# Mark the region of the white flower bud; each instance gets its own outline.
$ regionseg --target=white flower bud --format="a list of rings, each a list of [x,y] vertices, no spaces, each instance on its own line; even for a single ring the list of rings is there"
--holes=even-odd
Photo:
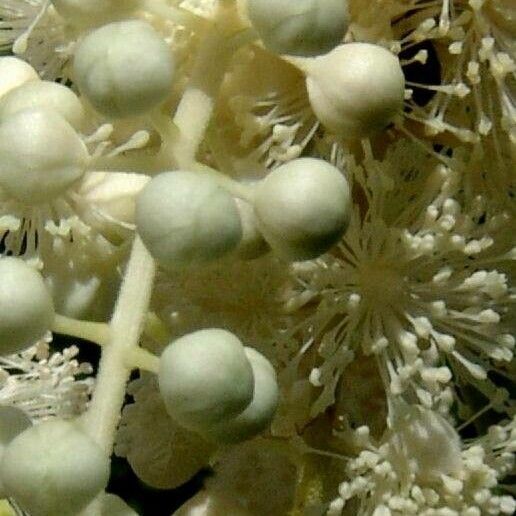
[[[252,348],[245,347],[245,352],[253,370],[254,386],[253,399],[243,412],[234,418],[211,427],[205,436],[213,440],[223,443],[233,443],[245,440],[253,437],[267,428],[270,424],[275,414],[279,398],[279,392],[275,370],[271,363],[261,354]]]
[[[245,260],[249,260],[257,258],[261,256],[269,251],[269,247],[258,228],[257,222],[253,207],[250,203],[237,198],[235,200],[240,216],[242,228],[242,237],[237,249],[238,256]]]
[[[350,43],[339,46],[327,54],[313,59],[306,63],[306,81],[310,103],[317,117],[326,128],[344,138],[349,139],[363,138],[385,128],[403,108],[405,79],[398,58],[383,47],[367,43]]]
[[[29,205],[39,203],[49,202],[64,192],[83,175],[89,160],[89,155],[85,145],[71,125],[58,114],[52,111],[37,109],[29,109],[16,113],[0,122],[0,186],[10,195],[19,201]]]
[[[113,118],[132,116],[144,113],[167,98],[171,90],[174,66],[169,48],[163,38],[146,22],[134,20],[111,23],[95,30],[85,37],[78,45],[74,60],[74,72],[75,80],[80,91],[100,113]]]
[[[234,200],[213,178],[205,176],[200,173],[178,171],[161,174],[151,180],[138,197],[136,203],[136,220],[137,230],[145,245],[156,260],[164,267],[171,268],[209,262],[222,256],[236,247],[241,239],[242,231],[239,214]]]
[[[32,345],[50,329],[54,316],[54,310],[52,299],[40,274],[29,266],[21,259],[9,257],[0,258],[0,355],[6,355],[19,352]]]
[[[137,3],[136,0],[51,0],[57,12],[68,21],[79,26],[97,24],[101,21],[106,21],[113,18],[122,16],[134,8]]]
[[[159,388],[170,416],[186,428],[201,432],[209,427],[238,415],[252,402],[254,384],[252,367],[248,360],[242,344],[236,336],[226,330],[218,329],[204,329],[181,337],[167,346],[160,359]]]
[[[329,51],[341,42],[347,30],[349,21],[347,0],[248,0],[247,7],[248,15],[253,26],[262,39],[265,46],[276,53],[306,56],[311,56],[323,54]]]
[[[18,435],[32,425],[31,421],[27,415],[21,410],[12,406],[0,406],[0,462],[2,459],[5,447]],[[7,494],[0,478],[0,498],[6,498]]]
[[[40,79],[35,69],[30,65],[24,61],[15,57],[8,56],[0,57],[0,98],[13,89],[25,83],[25,82]]]
[[[109,479],[110,465],[109,458],[99,446],[74,423],[55,420],[41,423],[31,427],[20,434],[6,447],[0,467],[0,476],[7,492],[22,508],[33,516],[75,516],[105,488]]]
[[[265,238],[275,252],[288,260],[297,261],[315,258],[327,251],[337,242],[347,228],[350,216],[350,193],[347,181],[343,175],[337,168],[322,160],[311,158],[299,158],[283,165],[274,170],[256,186],[254,204],[259,226]]]
[[[1,98],[0,103],[0,121],[25,109],[32,108],[40,108],[57,112],[75,128],[80,129],[83,123],[85,115],[84,109],[79,99],[72,90],[58,83],[38,80],[39,81],[30,81],[12,90]]]

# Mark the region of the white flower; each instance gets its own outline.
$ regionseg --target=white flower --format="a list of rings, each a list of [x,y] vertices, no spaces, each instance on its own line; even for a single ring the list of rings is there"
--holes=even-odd
[[[391,146],[383,161],[366,159],[361,166],[348,162],[352,188],[361,200],[355,206],[350,226],[337,250],[320,259],[292,266],[297,283],[286,306],[295,309],[307,303],[314,307],[303,322],[320,357],[310,377],[314,386],[323,388],[312,411],[315,415],[334,402],[333,393],[339,378],[352,358],[349,354],[359,351],[377,356],[378,371],[388,392],[397,395],[409,389],[426,407],[436,406],[445,412],[452,401],[449,385],[452,379],[457,390],[471,384],[501,411],[511,406],[505,390],[497,387],[488,376],[488,371],[499,371],[502,376],[513,356],[514,337],[508,334],[512,314],[510,303],[513,295],[508,285],[508,275],[515,259],[510,218],[503,212],[491,212],[482,199],[462,207],[459,201],[461,178],[459,174],[418,150],[417,145],[403,141]]]
[[[75,346],[66,348],[61,352],[51,352],[49,345],[51,338],[46,338],[22,353],[0,357],[0,405],[10,405],[20,408],[34,421],[38,421],[56,417],[63,418],[72,418],[84,412],[86,408],[93,385],[93,378],[88,377],[92,372],[92,366],[87,363],[81,363],[76,359],[79,349]]]
[[[339,487],[340,505],[354,507],[358,514],[381,516],[403,516],[412,515],[425,516],[456,515],[479,516],[483,514],[503,515],[513,513],[516,502],[512,496],[498,493],[503,486],[499,485],[515,463],[511,452],[515,447],[514,421],[490,428],[487,434],[460,445],[460,437],[437,415],[420,408],[414,407],[422,415],[413,419],[413,425],[399,433],[388,434],[387,438],[378,446],[366,440],[360,453],[347,464],[347,479]],[[426,473],[424,467],[429,458],[433,462],[436,477],[419,478],[415,472],[419,468]],[[426,452],[418,453],[419,446],[427,447],[434,443],[435,458],[431,458]],[[452,449],[455,459],[454,472],[449,471],[449,458],[444,455]],[[408,447],[405,461],[399,461],[399,445]],[[417,440],[425,436],[430,439],[438,437],[441,447],[433,441]],[[411,433],[416,427],[419,437]]]
[[[292,159],[299,157],[314,135],[319,125],[309,106],[308,99],[301,74],[292,66],[259,48],[251,49],[244,48],[237,55],[222,89],[215,118],[220,122],[214,132],[215,139],[211,149],[217,156],[229,158],[236,170],[243,175],[255,172],[260,172],[262,167],[273,168]]]

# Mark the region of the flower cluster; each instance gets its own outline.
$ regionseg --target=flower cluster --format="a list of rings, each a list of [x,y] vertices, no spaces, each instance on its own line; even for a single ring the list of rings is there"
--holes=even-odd
[[[30,516],[97,516],[137,514],[118,495],[107,492],[112,454],[126,458],[137,477],[154,489],[173,489],[186,483],[204,468],[213,471],[200,490],[173,514],[187,515],[472,516],[514,514],[513,486],[516,427],[514,348],[516,242],[514,162],[516,154],[516,8],[508,0],[6,0],[0,4],[0,497]],[[82,339],[101,347],[99,364],[81,362]],[[62,349],[59,334],[78,342]]]

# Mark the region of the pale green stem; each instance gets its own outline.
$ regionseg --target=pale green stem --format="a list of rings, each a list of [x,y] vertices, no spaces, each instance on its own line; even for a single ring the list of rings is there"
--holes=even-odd
[[[159,370],[159,357],[150,352],[143,348],[137,347],[129,350],[125,358],[125,362],[126,366],[130,369],[139,369],[148,371],[157,374]]]
[[[169,342],[170,338],[170,334],[166,326],[157,315],[153,312],[149,312],[146,317],[145,325],[144,329],[144,333],[160,344],[165,344]]]
[[[132,349],[137,348],[139,339],[143,328],[148,309],[155,271],[155,263],[138,236],[136,236],[110,327],[111,336],[109,344],[103,348],[98,372],[96,385],[90,405],[84,419],[85,429],[107,453],[111,454],[125,396],[125,389],[131,370],[125,365],[125,358]]]
[[[178,106],[173,121],[179,131],[178,136],[171,142],[171,151],[179,167],[188,169],[195,160],[196,153],[204,135],[212,115],[215,99],[230,59],[235,49],[233,45],[228,45],[228,29],[234,21],[234,6],[226,7],[223,2],[219,7],[216,19],[203,41],[196,59],[190,81]]]
[[[110,338],[110,333],[109,324],[103,323],[78,320],[57,314],[56,313],[52,327],[52,332],[68,335],[96,343],[101,346],[106,345]]]

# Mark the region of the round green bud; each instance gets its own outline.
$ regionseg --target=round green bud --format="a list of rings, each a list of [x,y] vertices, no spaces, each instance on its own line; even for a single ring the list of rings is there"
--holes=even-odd
[[[30,108],[41,108],[56,112],[61,115],[64,119],[74,127],[78,129],[82,126],[85,115],[84,109],[79,99],[71,89],[66,87],[61,84],[49,81],[30,81],[12,90],[1,98],[0,103],[0,120],[5,119],[23,110]]]
[[[399,60],[396,56],[381,46],[367,43],[350,43],[339,46],[326,55],[315,58],[308,63],[306,69],[306,81],[310,104],[317,117],[327,129],[346,139],[357,139],[366,137],[385,128],[403,110],[405,80]]]
[[[145,187],[136,200],[136,221],[137,231],[145,245],[154,258],[163,266],[170,269],[177,267],[206,263],[221,257],[235,248],[241,239],[242,233],[240,218],[234,199],[210,177],[194,172],[175,171],[161,174],[152,179]]]
[[[51,0],[53,5],[58,13],[64,18],[71,23],[80,26],[95,25],[127,14],[137,5],[137,0]]]
[[[109,117],[117,118],[138,115],[146,112],[166,99],[170,93],[173,79],[174,64],[170,50],[163,38],[158,34],[150,24],[137,20],[130,20],[111,23],[95,30],[86,36],[78,45],[74,60],[74,78],[79,89],[97,111]]]
[[[0,187],[17,200],[28,205],[50,202],[64,192],[83,175],[89,161],[89,155],[86,146],[72,126],[56,112],[39,109],[28,109],[16,113],[0,121]]]
[[[248,0],[247,9],[249,18],[254,28],[258,33],[266,47],[276,53],[303,56],[313,56],[326,53],[336,46],[341,43],[349,24],[349,17],[347,0]]]
[[[254,383],[252,368],[240,341],[234,334],[222,329],[204,329],[184,336],[170,343],[161,356],[158,378],[160,391],[170,416],[184,427],[201,433],[211,426],[237,416],[252,402]]]
[[[0,59],[0,98],[13,89],[18,87],[28,81],[38,80],[39,77],[35,69],[30,65],[24,61],[18,58],[10,56],[2,56]]]
[[[53,323],[54,311],[52,299],[40,274],[29,266],[21,259],[10,257],[0,258],[0,355],[7,355],[19,352],[32,345],[48,331]]]
[[[74,423],[56,420],[41,423],[31,427],[20,434],[6,447],[0,467],[0,477],[4,484],[6,491],[22,508],[33,516],[75,516],[95,498],[107,486],[110,470],[109,457],[99,446]]]
[[[261,354],[252,348],[245,347],[245,352],[253,370],[254,386],[253,399],[243,412],[234,418],[223,422],[210,428],[205,437],[220,443],[234,443],[249,439],[264,431],[271,423],[276,412],[279,398],[279,391],[276,374],[273,365]]]
[[[18,435],[32,425],[31,420],[25,413],[25,412],[13,406],[0,406],[0,461],[2,459],[5,447]],[[6,498],[7,494],[0,478],[0,498]]]
[[[350,217],[350,192],[347,181],[344,176],[337,168],[321,159],[307,158],[300,158],[291,161],[275,169],[256,186],[254,204],[259,226],[265,238],[273,250],[285,259],[292,261],[298,261],[316,258],[330,249],[340,238],[347,228]]]

